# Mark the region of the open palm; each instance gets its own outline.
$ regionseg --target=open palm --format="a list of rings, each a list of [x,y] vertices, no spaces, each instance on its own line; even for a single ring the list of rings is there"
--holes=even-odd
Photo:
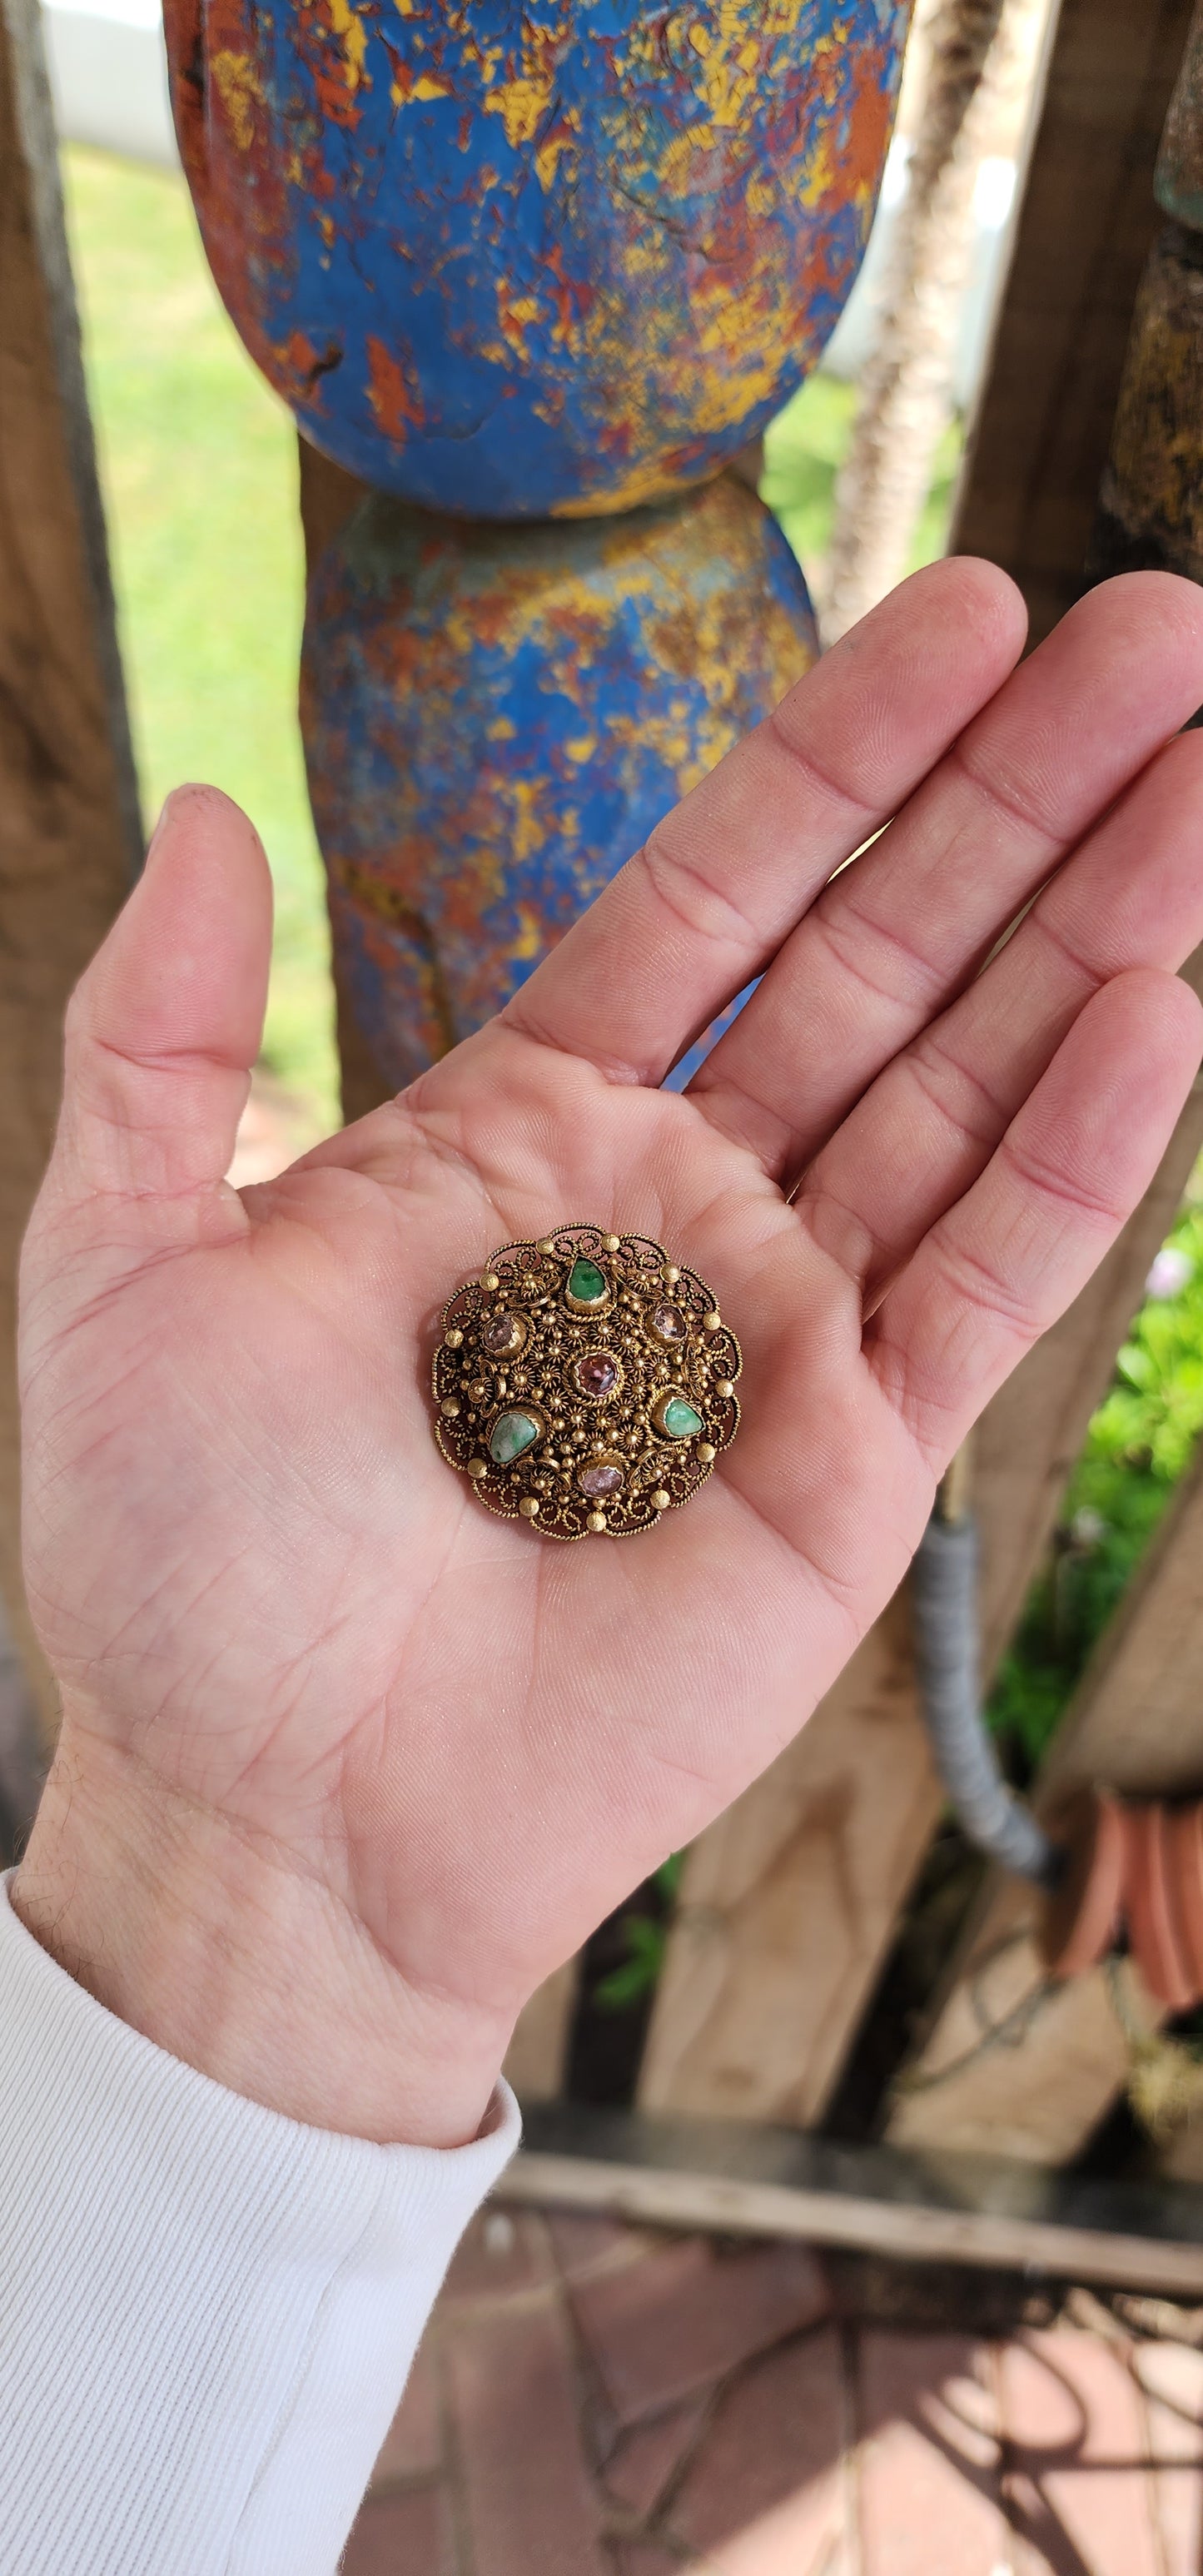
[[[259,1927],[266,2027],[298,1989],[348,2127],[441,2140],[471,2133],[522,2000],[636,1881],[726,1804],[798,1728],[904,1573],[945,1462],[996,1385],[1084,1283],[1152,1173],[1200,1054],[1199,1006],[1173,971],[1203,936],[1203,741],[1167,739],[1203,698],[1203,599],[1184,582],[1138,575],[1093,594],[1021,669],[1022,610],[1002,574],[961,561],[918,576],[843,643],[668,821],[499,1018],[400,1097],[240,1199],[223,1180],[261,1031],[271,909],[265,862],[247,822],[215,790],[184,790],[168,806],[145,876],[73,1004],[62,1132],[27,1242],[23,1337],[29,1598],[65,1702],[57,1778],[22,1874],[32,1910],[69,1808],[102,1818],[139,1869]],[[442,1302],[500,1246],[576,1219],[653,1236],[710,1282],[745,1349],[742,1431],[699,1496],[643,1537],[563,1548],[485,1512],[433,1443],[428,1375]],[[696,1032],[757,972],[760,988],[682,1097],[657,1087]],[[259,2090],[252,2046],[216,2070]],[[300,2081],[285,2106],[322,2118],[320,2087]],[[997,939],[1042,886],[1036,906],[982,973]]]

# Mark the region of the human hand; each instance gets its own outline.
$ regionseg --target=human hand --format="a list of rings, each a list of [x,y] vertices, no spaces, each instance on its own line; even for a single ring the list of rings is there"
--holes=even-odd
[[[996,1386],[1076,1294],[1145,1188],[1200,1059],[1200,1007],[1173,971],[1203,937],[1203,738],[1166,739],[1203,699],[1203,597],[1184,581],[1138,574],[1092,593],[1022,668],[1019,594],[990,566],[955,560],[915,577],[852,633],[665,823],[496,1021],[383,1108],[241,1198],[223,1181],[261,1030],[271,925],[267,864],[246,819],[214,790],[182,789],[165,809],[144,877],[72,1002],[62,1127],[25,1248],[22,1349],[29,1602],[64,1698],[60,1749],[15,1891],[25,1921],[107,2004],[218,2078],[297,2117],[375,2137],[451,2144],[474,2134],[521,2003],[636,1881],[729,1802],[797,1730],[904,1574],[945,1463]],[[563,1548],[484,1513],[433,1443],[428,1372],[440,1305],[498,1247],[576,1217],[655,1237],[711,1284],[744,1347],[743,1428],[699,1496],[644,1537]],[[759,970],[765,981],[682,1097],[657,1087],[695,1033]],[[1043,884],[1035,909],[982,973],[995,940]],[[853,869],[832,872],[887,821]]]

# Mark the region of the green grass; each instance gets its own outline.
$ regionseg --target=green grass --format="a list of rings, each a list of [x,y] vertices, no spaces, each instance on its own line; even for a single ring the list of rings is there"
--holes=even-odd
[[[145,816],[150,826],[169,787],[188,778],[216,782],[246,808],[266,843],[276,888],[276,929],[264,1058],[326,1125],[336,1120],[337,1089],[328,944],[321,870],[306,794],[295,705],[303,578],[293,424],[242,350],[209,278],[183,179],[73,146],[63,156],[68,220],[117,595],[121,643]]]

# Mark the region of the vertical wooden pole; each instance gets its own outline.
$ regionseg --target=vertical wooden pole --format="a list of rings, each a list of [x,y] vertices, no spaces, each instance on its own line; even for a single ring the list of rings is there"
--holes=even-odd
[[[1136,292],[1158,223],[1152,183],[1162,129],[1187,37],[1193,0],[1062,0],[1045,96],[988,378],[965,462],[949,550],[985,555],[1009,570],[1027,597],[1032,643],[1041,640],[1080,592],[1099,485],[1108,451]]]
[[[1167,121],[1154,188],[1165,221],[1147,261],[1136,303],[1109,454],[1088,559],[1088,575],[1097,581],[1127,569],[1157,567],[1203,582],[1203,0],[1199,1]]]
[[[14,1359],[16,1265],[20,1240],[51,1142],[59,1095],[62,1014],[69,992],[119,906],[139,860],[140,825],[44,65],[36,0],[0,0],[0,1588],[33,1672],[47,1733],[54,1723],[52,1688],[32,1642],[20,1578],[17,1414]]]

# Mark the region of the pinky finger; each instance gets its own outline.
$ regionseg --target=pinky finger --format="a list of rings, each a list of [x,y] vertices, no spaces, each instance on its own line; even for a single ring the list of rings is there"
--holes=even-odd
[[[1065,1312],[1107,1252],[1156,1171],[1203,1054],[1203,1010],[1188,986],[1169,973],[1140,968],[1113,978],[1087,1004],[976,1183],[934,1226],[882,1301],[866,1329],[866,1357],[931,1467],[939,1474],[983,1407],[1035,1340]]]

